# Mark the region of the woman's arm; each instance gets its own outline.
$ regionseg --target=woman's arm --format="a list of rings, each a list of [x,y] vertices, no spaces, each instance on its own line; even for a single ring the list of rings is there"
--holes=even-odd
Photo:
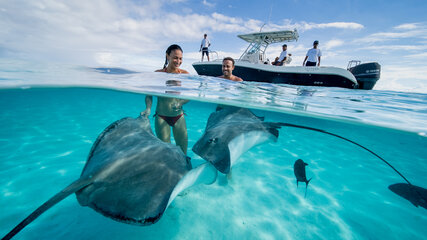
[[[139,113],[144,116],[149,117],[150,113],[151,115],[152,99],[153,97],[149,95],[147,95],[145,99],[145,102],[146,108],[143,112]]]

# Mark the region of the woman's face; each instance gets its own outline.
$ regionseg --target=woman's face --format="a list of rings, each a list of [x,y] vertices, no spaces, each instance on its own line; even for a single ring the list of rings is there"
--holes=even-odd
[[[172,68],[180,68],[178,67],[182,64],[183,52],[178,49],[174,49],[176,50],[171,51],[170,55],[167,55],[168,61]]]

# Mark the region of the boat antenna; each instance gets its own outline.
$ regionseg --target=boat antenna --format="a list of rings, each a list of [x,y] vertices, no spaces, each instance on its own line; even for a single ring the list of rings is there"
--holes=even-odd
[[[262,32],[262,28],[267,24],[265,22],[261,27],[259,32]]]
[[[269,24],[270,24],[270,20],[272,12],[273,4],[274,3],[271,3],[270,10],[267,23],[265,23],[261,26],[260,31],[261,32],[263,27],[268,23]]]

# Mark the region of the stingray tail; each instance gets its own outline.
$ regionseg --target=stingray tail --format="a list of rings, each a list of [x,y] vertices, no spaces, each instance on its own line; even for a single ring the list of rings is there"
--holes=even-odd
[[[320,129],[309,127],[298,125],[286,123],[280,123],[282,127],[283,126],[292,127],[297,128],[310,130],[320,132],[326,134],[331,135],[349,142],[358,146],[364,149],[372,154],[381,160],[390,167],[399,175],[410,185],[412,185],[406,177],[401,174],[398,170],[387,161],[371,150],[349,139],[336,134],[325,131]]]
[[[311,178],[306,182],[306,186],[304,198],[306,198],[306,196],[308,185],[312,178]]]
[[[83,180],[79,179],[71,184],[60,192],[58,193],[38,208],[20,223],[12,230],[5,236],[1,240],[6,240],[10,239],[19,232],[26,226],[29,224],[47,210],[54,205],[64,199],[71,194],[77,191],[91,183],[91,179],[87,179]]]

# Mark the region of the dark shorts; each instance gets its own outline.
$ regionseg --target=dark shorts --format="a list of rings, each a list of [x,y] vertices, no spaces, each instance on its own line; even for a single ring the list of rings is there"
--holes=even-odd
[[[209,55],[208,48],[202,48],[202,57],[205,53],[208,57]]]
[[[283,62],[276,61],[271,64],[277,66],[282,66],[283,64]]]
[[[305,66],[316,66],[317,64],[318,63],[314,62],[307,61]]]

